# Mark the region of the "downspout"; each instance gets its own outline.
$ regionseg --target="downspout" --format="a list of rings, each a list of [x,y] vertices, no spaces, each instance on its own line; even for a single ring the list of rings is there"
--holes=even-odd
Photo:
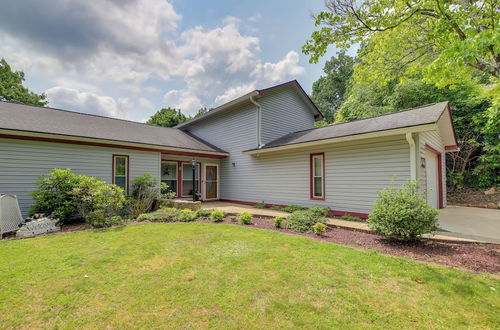
[[[417,179],[416,174],[416,167],[417,169],[416,162],[415,143],[415,142],[413,138],[412,133],[408,132],[407,134],[406,132],[406,139],[410,146],[410,179],[413,181]]]
[[[262,147],[261,134],[261,105],[253,99],[253,96],[250,96],[249,99],[257,108],[257,145],[259,149]]]

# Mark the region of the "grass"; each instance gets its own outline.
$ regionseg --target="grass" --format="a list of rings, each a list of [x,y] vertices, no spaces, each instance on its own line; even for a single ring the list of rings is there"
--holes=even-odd
[[[166,328],[229,328],[274,328],[281,327],[312,328],[359,328],[363,327],[386,328],[493,328],[500,324],[500,281],[488,276],[471,274],[458,270],[418,263],[408,260],[285,234],[237,226],[190,223],[157,224],[137,225],[117,228],[0,242],[0,328]]]

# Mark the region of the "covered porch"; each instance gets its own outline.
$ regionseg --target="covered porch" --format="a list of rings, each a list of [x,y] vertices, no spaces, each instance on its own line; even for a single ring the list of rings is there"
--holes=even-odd
[[[220,169],[221,157],[208,157],[202,154],[182,155],[167,153],[161,153],[161,159],[160,174],[161,182],[168,185],[168,192],[175,192],[175,198],[180,199],[193,200],[193,193],[196,200],[207,201],[212,201],[219,200],[220,196]]]

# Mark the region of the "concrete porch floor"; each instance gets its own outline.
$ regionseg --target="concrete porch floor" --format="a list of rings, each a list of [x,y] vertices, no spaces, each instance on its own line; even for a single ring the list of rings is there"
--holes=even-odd
[[[474,208],[465,208],[470,210],[465,210],[468,215],[464,215],[463,210],[457,209],[458,207],[451,206],[441,211],[439,218],[439,226],[445,231],[440,231],[433,235],[424,235],[424,237],[434,239],[448,241],[473,242],[500,243],[500,218],[496,219],[497,213],[500,217],[500,211]],[[280,216],[288,217],[290,213],[267,209],[261,209],[246,205],[227,202],[216,201],[212,202],[202,202],[202,209],[215,208],[223,210],[227,213],[236,214],[246,211],[255,216],[273,217]],[[344,228],[369,232],[371,231],[365,222],[348,221],[338,218],[332,217],[328,219],[328,224]],[[484,229],[487,231],[492,228],[491,234],[484,235],[470,234],[469,232],[473,230],[474,222],[469,221],[467,226],[459,225],[466,219],[478,219],[477,214],[488,213],[485,221],[476,221],[475,225],[484,228],[478,232],[483,233]],[[483,210],[496,212],[491,214]],[[475,232],[479,231],[476,227]],[[472,217],[473,213],[477,215]]]

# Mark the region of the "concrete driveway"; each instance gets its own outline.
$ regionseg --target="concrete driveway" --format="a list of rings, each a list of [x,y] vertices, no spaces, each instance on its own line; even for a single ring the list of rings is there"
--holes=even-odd
[[[469,207],[453,206],[449,206],[446,208],[441,210],[439,217],[439,227],[446,231],[453,233],[455,236],[465,238],[474,239],[487,242],[496,243],[500,243],[500,209],[490,209]]]

